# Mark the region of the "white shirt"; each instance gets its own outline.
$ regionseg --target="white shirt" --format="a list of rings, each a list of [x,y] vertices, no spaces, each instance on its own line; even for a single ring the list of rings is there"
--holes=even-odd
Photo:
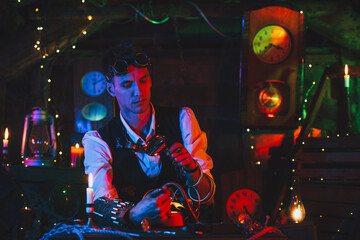
[[[112,184],[113,174],[111,165],[113,161],[111,152],[109,147],[97,131],[89,131],[84,136],[82,142],[85,149],[85,156],[84,165],[86,174],[92,173],[94,177],[93,188],[94,186],[94,200],[103,196],[113,199],[118,197],[117,191]],[[207,145],[207,138],[205,133],[201,131],[197,120],[194,113],[190,108],[185,107],[181,109],[179,114],[180,122],[180,127],[184,146],[192,156],[192,158],[198,162],[203,172],[211,176],[210,170],[214,166],[211,157],[206,153]],[[159,175],[161,168],[160,156],[150,156],[145,153],[135,153],[144,172],[149,178],[153,178]],[[128,134],[133,142],[145,144],[145,140],[133,131],[120,113],[120,118]],[[155,135],[155,112],[152,106],[152,117],[149,131],[146,137],[146,140]]]

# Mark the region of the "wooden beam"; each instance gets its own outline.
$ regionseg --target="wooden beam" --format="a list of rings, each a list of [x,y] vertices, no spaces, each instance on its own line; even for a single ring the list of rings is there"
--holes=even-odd
[[[42,47],[43,51],[38,51],[33,48],[25,48],[25,51],[16,51],[16,48],[20,48],[20,46],[28,46],[29,44],[28,39],[33,39],[33,32],[28,33],[28,35],[23,37],[17,42],[11,45],[11,48],[5,49],[4,56],[8,56],[8,58],[0,58],[0,74],[1,78],[0,84],[11,80],[15,78],[21,74],[24,70],[44,60],[50,61],[54,59],[66,49],[77,43],[82,39],[96,32],[100,29],[105,25],[110,23],[110,21],[104,19],[102,20],[94,20],[88,25],[86,27],[87,34],[85,35],[81,34],[81,30],[84,29],[84,26],[73,26],[73,29],[75,29],[72,34],[61,36],[56,35],[55,38],[58,37],[57,41],[53,41]],[[56,51],[58,48],[60,51],[58,54]],[[48,55],[44,58],[43,58],[46,53]]]

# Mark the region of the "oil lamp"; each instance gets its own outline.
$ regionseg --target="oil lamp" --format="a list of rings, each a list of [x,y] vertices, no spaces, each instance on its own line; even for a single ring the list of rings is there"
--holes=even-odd
[[[34,107],[31,113],[27,114],[25,118],[21,153],[24,160],[24,164],[27,166],[51,166],[53,165],[56,152],[56,141],[54,124],[54,120],[52,116],[48,115],[46,111],[39,107]]]

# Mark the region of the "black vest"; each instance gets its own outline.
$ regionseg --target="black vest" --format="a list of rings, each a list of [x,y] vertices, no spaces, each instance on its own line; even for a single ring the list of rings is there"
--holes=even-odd
[[[120,119],[119,115],[114,118],[106,125],[98,130],[101,137],[108,145],[112,154],[113,160],[112,166],[113,170],[113,180],[112,182],[116,189],[120,198],[125,201],[138,202],[148,190],[158,188],[168,182],[177,182],[183,185],[184,181],[172,163],[171,159],[167,157],[163,152],[160,156],[160,159],[162,166],[159,176],[153,179],[151,179],[144,173],[136,156],[132,150],[124,147],[126,143],[126,138],[130,138],[127,135],[126,130]],[[179,117],[179,113],[180,109],[176,108],[154,107],[155,109],[156,122],[155,133],[157,135],[164,135],[167,139],[167,147],[169,147],[175,142],[183,143],[180,126]]]

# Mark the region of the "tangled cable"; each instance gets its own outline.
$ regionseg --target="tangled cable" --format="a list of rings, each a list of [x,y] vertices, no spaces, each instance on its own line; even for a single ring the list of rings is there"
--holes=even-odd
[[[61,223],[56,226],[49,232],[45,234],[44,234],[40,240],[47,240],[54,236],[58,234],[64,233],[70,235],[70,234],[74,234],[78,236],[80,240],[85,240],[84,234],[89,234],[93,233],[100,234],[105,234],[123,237],[125,239],[131,240],[133,239],[128,233],[120,231],[104,230],[99,229],[95,229],[90,226],[84,225],[69,225],[62,223]]]

